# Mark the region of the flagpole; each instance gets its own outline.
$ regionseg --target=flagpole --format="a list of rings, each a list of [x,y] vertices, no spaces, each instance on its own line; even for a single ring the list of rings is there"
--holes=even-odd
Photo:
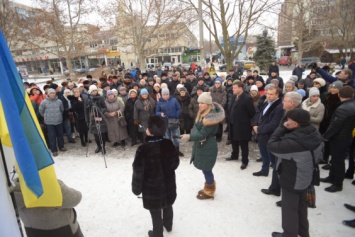
[[[10,179],[5,157],[2,142],[0,137],[0,151],[4,168],[5,172],[6,179],[7,181],[7,185],[9,189],[10,190],[12,189],[12,184]],[[9,193],[10,193],[11,198],[16,216],[17,221],[20,232],[22,237],[24,237],[24,235],[18,210],[15,198],[14,191],[10,191]]]

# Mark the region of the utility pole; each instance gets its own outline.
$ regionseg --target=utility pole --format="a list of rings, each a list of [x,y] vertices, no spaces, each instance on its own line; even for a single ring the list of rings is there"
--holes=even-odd
[[[205,57],[204,56],[204,48],[203,33],[203,29],[202,12],[202,0],[200,0],[198,1],[199,7],[199,26],[200,42],[200,66],[203,66],[204,64]]]

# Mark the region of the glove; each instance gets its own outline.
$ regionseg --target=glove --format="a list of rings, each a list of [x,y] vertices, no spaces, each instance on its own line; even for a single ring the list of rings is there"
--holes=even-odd
[[[317,63],[316,62],[312,63],[308,66],[312,68],[311,69],[317,70],[319,68]]]
[[[182,142],[186,142],[190,141],[190,135],[188,134],[184,134],[180,136],[180,141]]]
[[[134,124],[137,125],[139,125],[141,121],[139,120],[134,120]]]

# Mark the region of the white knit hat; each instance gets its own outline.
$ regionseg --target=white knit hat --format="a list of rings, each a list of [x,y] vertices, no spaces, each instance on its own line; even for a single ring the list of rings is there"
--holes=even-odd
[[[250,89],[250,91],[258,91],[258,89],[256,85],[252,85]]]
[[[313,88],[310,88],[309,93],[309,97],[311,97],[315,95],[320,95],[319,89],[315,87],[311,87]]]
[[[201,103],[208,104],[212,104],[212,98],[210,92],[203,92],[198,98],[198,102]]]
[[[89,94],[93,93],[92,92],[92,91],[97,90],[98,90],[97,86],[93,85],[92,84],[89,88]]]

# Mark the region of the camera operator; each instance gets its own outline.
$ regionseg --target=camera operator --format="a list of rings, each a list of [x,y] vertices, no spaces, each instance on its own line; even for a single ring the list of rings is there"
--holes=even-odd
[[[95,153],[102,152],[104,155],[106,152],[105,147],[105,143],[107,139],[107,127],[105,118],[104,114],[107,110],[104,97],[99,95],[98,88],[94,85],[89,86],[89,94],[86,107],[86,121],[89,125],[90,132],[94,135],[97,146]]]

